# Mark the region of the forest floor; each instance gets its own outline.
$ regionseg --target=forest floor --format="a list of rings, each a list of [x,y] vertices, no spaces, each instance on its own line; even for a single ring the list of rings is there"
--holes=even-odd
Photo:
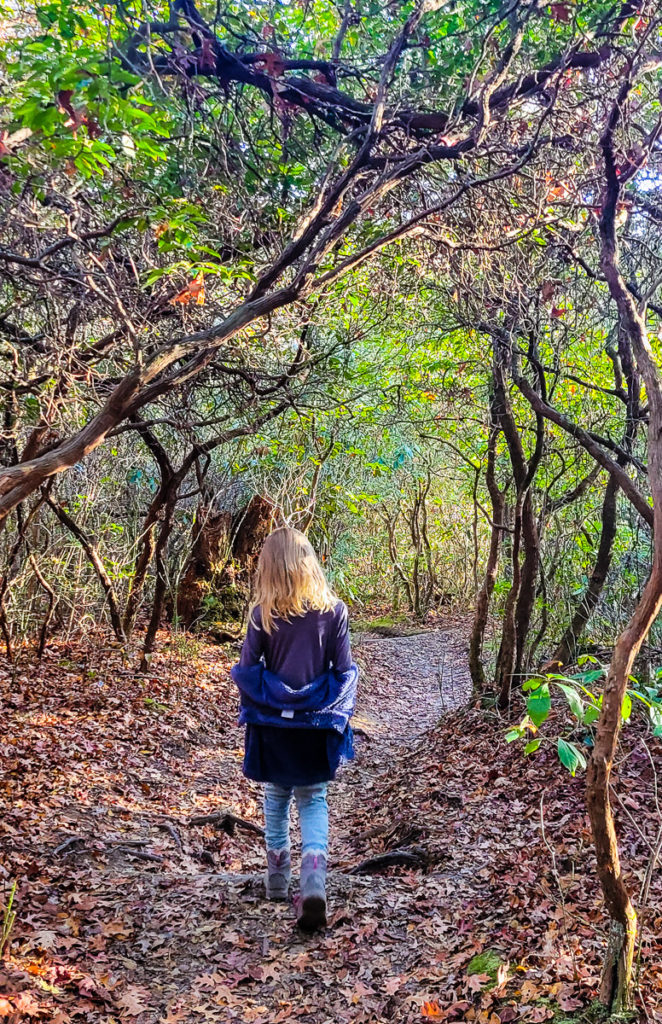
[[[441,1021],[495,1023],[591,1020],[604,942],[604,925],[583,803],[583,780],[566,774],[550,744],[531,759],[503,741],[507,722],[471,705],[463,623],[447,622],[443,627],[407,637],[375,638],[365,633],[354,647],[362,668],[356,758],[331,790],[330,919],[327,931],[307,938],[296,931],[292,906],[266,903],[262,898],[263,840],[249,825],[260,825],[260,787],[241,776],[241,733],[236,724],[237,698],[227,673],[236,652],[200,640],[165,636],[146,679],[105,646],[51,646],[39,667],[5,667],[0,678],[4,772],[0,786],[0,906],[17,878],[16,920],[0,971],[0,1020],[116,1024],[200,1024],[222,1022],[321,1024]],[[653,769],[633,727],[624,744],[617,785],[624,811],[620,837],[632,885],[643,879],[656,828]],[[656,873],[643,932],[640,1018],[662,1022],[662,887]],[[220,811],[219,820],[191,825],[191,819]],[[395,852],[395,865],[372,860]]]

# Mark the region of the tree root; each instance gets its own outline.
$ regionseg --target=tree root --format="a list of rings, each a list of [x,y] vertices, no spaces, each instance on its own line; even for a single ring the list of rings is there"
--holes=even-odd
[[[367,874],[374,874],[393,866],[402,866],[421,869],[427,866],[428,860],[424,850],[418,846],[406,849],[400,849],[366,859],[350,869],[348,873],[352,875]]]
[[[183,852],[183,846],[181,838],[177,829],[171,822],[159,822],[155,825],[159,829],[167,832],[171,837],[180,852]]]
[[[258,835],[264,836],[265,832],[263,828],[251,822],[241,818],[229,811],[220,810],[209,814],[192,817],[185,823],[189,826],[209,824],[233,837],[237,827]]]

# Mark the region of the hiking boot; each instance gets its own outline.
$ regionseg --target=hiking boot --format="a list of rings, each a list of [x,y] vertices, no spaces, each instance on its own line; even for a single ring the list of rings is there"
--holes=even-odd
[[[313,931],[326,925],[326,895],[325,888],[327,861],[326,856],[321,853],[308,853],[303,856],[301,865],[300,894],[298,904],[297,922],[300,928],[305,931]]]
[[[266,898],[272,900],[287,900],[291,876],[290,855],[290,849],[283,849],[279,851],[269,850],[267,854]]]

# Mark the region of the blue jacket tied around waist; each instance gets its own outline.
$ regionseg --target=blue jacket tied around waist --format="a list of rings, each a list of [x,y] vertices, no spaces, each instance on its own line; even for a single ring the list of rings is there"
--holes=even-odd
[[[358,668],[354,663],[347,671],[339,672],[332,668],[309,683],[297,688],[291,687],[260,663],[249,667],[234,666],[230,673],[240,692],[241,702],[239,724],[261,725],[288,728],[332,729],[340,734],[344,733],[355,706],[358,676]]]

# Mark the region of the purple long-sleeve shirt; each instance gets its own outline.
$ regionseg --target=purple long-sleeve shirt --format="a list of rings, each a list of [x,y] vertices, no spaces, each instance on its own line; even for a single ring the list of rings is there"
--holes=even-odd
[[[311,610],[300,616],[295,616],[289,621],[277,620],[269,635],[262,629],[260,607],[254,610],[252,617],[256,623],[249,622],[247,633],[242,649],[240,665],[245,667],[257,664],[263,657],[267,669],[277,675],[291,687],[303,686],[327,671],[331,665],[339,671],[347,671],[351,665],[351,656],[347,608],[343,601],[339,601],[332,610],[324,612]]]

